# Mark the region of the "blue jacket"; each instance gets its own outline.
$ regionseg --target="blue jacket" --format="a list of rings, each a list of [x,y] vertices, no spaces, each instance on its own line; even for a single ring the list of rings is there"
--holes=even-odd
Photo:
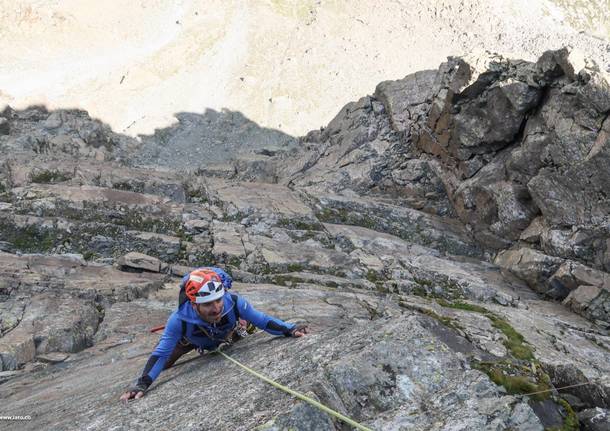
[[[147,388],[158,376],[165,367],[166,362],[180,341],[185,339],[197,348],[208,350],[212,350],[222,343],[236,326],[236,315],[263,330],[273,335],[282,335],[289,336],[295,325],[267,315],[257,310],[242,297],[225,292],[223,299],[224,307],[220,321],[216,324],[211,324],[201,319],[189,302],[184,303],[169,316],[163,335],[148,361],[141,376],[138,380],[137,386]],[[234,302],[233,297],[237,298],[237,303]],[[236,313],[235,306],[239,312]]]

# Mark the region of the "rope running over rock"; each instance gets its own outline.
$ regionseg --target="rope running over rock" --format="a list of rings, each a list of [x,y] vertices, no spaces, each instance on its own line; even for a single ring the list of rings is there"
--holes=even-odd
[[[280,384],[242,364],[238,361],[232,358],[220,350],[215,350],[214,352],[218,353],[227,359],[253,375],[269,384],[302,400],[325,412],[350,425],[356,429],[364,431],[374,431],[349,418],[336,411],[329,408],[315,400],[289,388]]]

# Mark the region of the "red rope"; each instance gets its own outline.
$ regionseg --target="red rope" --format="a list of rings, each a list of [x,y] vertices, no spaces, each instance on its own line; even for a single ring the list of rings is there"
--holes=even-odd
[[[157,332],[164,329],[165,327],[165,325],[159,325],[161,326],[154,327],[150,329],[150,332],[153,333]]]

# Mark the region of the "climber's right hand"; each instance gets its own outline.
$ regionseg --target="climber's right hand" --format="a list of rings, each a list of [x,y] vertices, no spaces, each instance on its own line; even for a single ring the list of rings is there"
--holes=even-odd
[[[131,399],[138,399],[143,397],[145,393],[144,391],[136,389],[130,389],[121,395],[120,400],[121,401],[125,403],[126,403]]]

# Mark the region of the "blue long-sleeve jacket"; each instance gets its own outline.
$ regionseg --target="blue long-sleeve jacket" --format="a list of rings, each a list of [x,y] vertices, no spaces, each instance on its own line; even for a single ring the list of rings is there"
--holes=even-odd
[[[257,327],[273,335],[282,335],[289,336],[295,325],[267,315],[257,310],[241,296],[226,292],[223,298],[224,306],[220,321],[216,324],[211,324],[201,319],[188,301],[184,303],[170,315],[160,341],[151,355],[137,384],[140,389],[148,388],[164,368],[167,361],[179,342],[184,338],[196,347],[207,350],[214,350],[226,338],[235,327],[237,314],[240,318],[251,323]]]

